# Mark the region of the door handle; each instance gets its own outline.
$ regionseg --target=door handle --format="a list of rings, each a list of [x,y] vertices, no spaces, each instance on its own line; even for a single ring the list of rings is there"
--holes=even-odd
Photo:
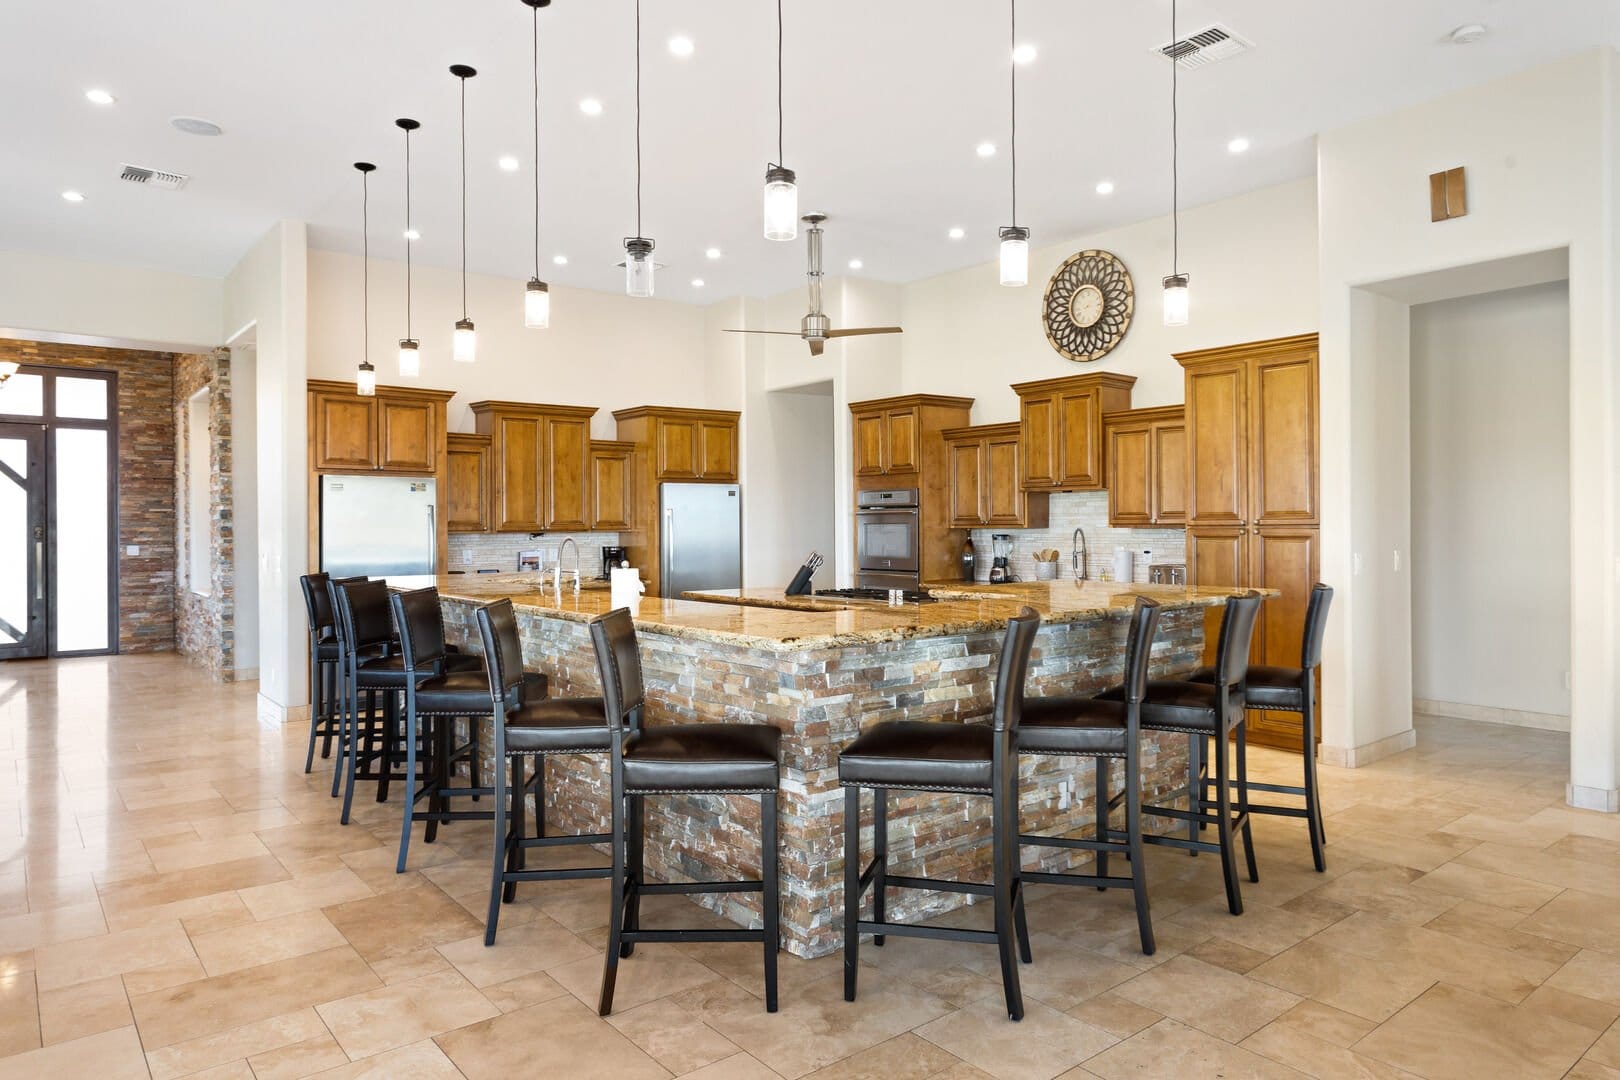
[[[44,545],[43,539],[36,539],[35,548],[36,600],[43,600],[45,595],[45,584]]]

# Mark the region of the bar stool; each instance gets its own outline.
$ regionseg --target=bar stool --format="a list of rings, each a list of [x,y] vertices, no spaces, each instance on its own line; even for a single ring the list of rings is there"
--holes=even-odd
[[[1301,714],[1303,782],[1300,786],[1250,782],[1249,790],[1303,797],[1304,806],[1249,803],[1249,813],[1305,818],[1308,823],[1314,865],[1317,872],[1325,872],[1325,834],[1320,805],[1317,772],[1316,668],[1320,665],[1322,645],[1333,589],[1319,582],[1312,589],[1305,616],[1300,668],[1250,664],[1246,672],[1246,705],[1247,709],[1290,712]],[[1214,668],[1204,667],[1189,677],[1192,682],[1214,682]]]
[[[322,740],[321,758],[329,758],[333,739],[341,734],[340,718],[336,706],[338,668],[340,657],[329,585],[331,579],[324,573],[301,575],[300,582],[305,601],[309,639],[309,676],[311,721],[304,773],[312,772],[317,737]],[[362,577],[337,579],[344,583],[367,580]]]
[[[603,844],[612,838],[607,834],[545,836],[545,759],[551,755],[608,753],[611,742],[602,698],[546,698],[543,681],[537,696],[533,677],[523,671],[522,646],[511,600],[501,599],[477,609],[475,613],[485,660],[486,679],[482,691],[482,714],[493,717],[493,836],[492,877],[485,936],[486,947],[495,944],[500,904],[514,900],[517,882],[610,877],[609,866],[531,870],[525,868],[525,852],[533,848]],[[535,837],[525,836],[525,797],[534,794],[536,811]],[[535,758],[534,774],[526,778],[525,759]],[[457,702],[458,709],[471,702]]]
[[[757,942],[763,944],[766,1012],[777,1012],[777,956],[780,946],[777,852],[777,798],[780,768],[780,731],[767,724],[703,723],[644,726],[645,689],[634,627],[629,610],[622,607],[590,621],[611,735],[612,767],[612,905],[598,1015],[611,1014],[618,960],[630,957],[638,942]],[[650,884],[644,877],[645,798],[665,794],[754,795],[760,796],[762,863],[760,880]],[[727,893],[761,892],[763,923],[761,929],[641,929],[638,904],[643,895]]]
[[[408,783],[415,785],[419,747],[426,757],[422,783],[411,790],[406,800],[396,872],[404,873],[413,822],[426,822],[425,842],[433,843],[439,822],[494,820],[494,811],[451,811],[447,799],[466,795],[475,800],[494,791],[477,783],[478,717],[493,715],[488,676],[481,664],[476,670],[459,661],[464,669],[449,671],[438,590],[432,586],[417,590],[391,593],[389,599],[400,640],[402,661],[407,673],[404,697],[406,763],[403,774]],[[548,681],[544,674],[524,672],[518,690],[521,702],[545,699]],[[469,788],[453,788],[456,763],[469,762]],[[467,742],[454,745],[455,718],[466,718],[469,723]],[[415,808],[425,795],[430,800],[426,812]]]
[[[1059,873],[1021,870],[1021,881],[1063,885],[1090,885],[1100,889],[1129,887],[1133,890],[1143,954],[1152,955],[1156,950],[1149,909],[1143,848],[1140,761],[1141,704],[1146,693],[1150,653],[1160,614],[1158,603],[1139,596],[1126,637],[1123,700],[1106,700],[1090,697],[1025,697],[1016,745],[1018,754],[1092,757],[1096,784],[1096,839],[1086,839],[1019,833],[1020,846],[1094,851],[1096,863],[1094,874]],[[1110,797],[1108,784],[1111,761],[1123,760],[1123,791]],[[1109,853],[1124,854],[1132,869],[1128,876],[1109,876]],[[1125,832],[1110,831],[1110,812],[1123,801],[1125,809]]]
[[[1234,854],[1235,832],[1241,830],[1250,881],[1259,881],[1250,828],[1247,785],[1244,676],[1254,627],[1263,596],[1255,592],[1227,598],[1220,628],[1213,682],[1149,680],[1141,707],[1141,730],[1184,734],[1189,736],[1188,809],[1145,805],[1142,813],[1186,821],[1187,837],[1151,834],[1143,836],[1144,842],[1219,853],[1229,910],[1235,916],[1243,911]],[[1216,790],[1214,802],[1205,798],[1200,759],[1203,742],[1210,739],[1215,764]],[[1214,825],[1219,841],[1212,843],[1198,839],[1202,827]],[[1098,696],[1106,699],[1123,700],[1124,688],[1117,687]],[[1232,776],[1233,741],[1235,741],[1236,777]],[[1231,804],[1234,787],[1238,794],[1236,811]]]
[[[993,943],[998,945],[1007,1011],[1012,1020],[1022,1020],[1024,1009],[1014,953],[1014,934],[1024,963],[1031,960],[1020,889],[1016,745],[1031,648],[1039,626],[1039,615],[1027,606],[1008,623],[995,683],[992,724],[897,720],[878,723],[859,735],[839,756],[839,783],[845,788],[844,991],[845,1001],[855,1001],[860,933],[872,933],[879,947],[887,935]],[[992,882],[978,883],[894,875],[887,872],[886,800],[889,788],[991,797]],[[995,929],[990,931],[888,922],[885,917],[885,891],[889,887],[993,896]],[[874,788],[874,860],[862,870],[860,847],[860,792],[863,787]],[[873,891],[873,920],[860,920],[862,894],[869,885]]]

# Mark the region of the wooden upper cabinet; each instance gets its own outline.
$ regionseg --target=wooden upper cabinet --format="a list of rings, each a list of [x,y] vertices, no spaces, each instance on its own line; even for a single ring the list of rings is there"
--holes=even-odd
[[[309,463],[314,473],[380,471],[438,476],[444,448],[445,410],[453,392],[403,387],[379,386],[374,396],[360,397],[353,383],[311,379],[307,385],[309,408]]]
[[[1019,486],[1022,478],[1020,424],[1009,423],[942,430],[949,467],[948,491],[950,498],[948,526],[954,528],[1001,526],[1020,528],[1043,528],[1049,521],[1049,495],[1026,492]]]
[[[984,448],[981,440],[973,437],[953,438],[947,436],[946,441],[949,476],[948,488],[950,496],[948,523],[952,528],[973,528],[983,524],[985,513],[982,483],[984,471]]]
[[[590,524],[589,426],[592,409],[581,414],[551,415],[545,416],[546,439],[545,473],[547,480],[546,528],[585,530]]]
[[[651,478],[654,482],[675,481],[736,482],[739,475],[738,430],[739,413],[734,411],[648,406],[614,411],[620,438],[646,448],[650,451]]]
[[[1152,430],[1152,458],[1154,473],[1153,487],[1155,523],[1161,525],[1185,525],[1187,518],[1187,434],[1184,420],[1178,423],[1156,424]]]
[[[1105,413],[1128,410],[1134,377],[1107,372],[1087,374],[1013,385],[1012,389],[1019,395],[1023,457],[1022,487],[1030,491],[1097,490],[1106,486],[1106,457],[1102,418]]]
[[[734,482],[738,479],[738,427],[736,417],[699,421],[698,430],[700,445],[699,461],[701,465],[700,477],[706,480]]]
[[[920,474],[937,472],[942,477],[948,468],[939,439],[941,429],[965,424],[969,418],[973,399],[922,394],[851,403],[854,469],[857,480],[868,477],[892,477],[893,486],[924,486]]]
[[[1261,357],[1251,365],[1250,384],[1251,524],[1258,526],[1318,523],[1317,410],[1317,359],[1314,341],[1309,347]]]
[[[917,407],[887,410],[884,416],[885,460],[887,473],[914,472],[918,470],[921,458],[919,440],[920,433]]]
[[[351,387],[346,393],[311,390],[310,396],[310,457],[312,469],[320,470],[369,470],[377,467],[377,398],[357,396]]]
[[[446,496],[446,525],[449,532],[486,532],[490,530],[490,435],[452,433],[447,435]]]
[[[594,441],[589,445],[591,515],[590,526],[594,530],[609,531],[627,530],[633,527],[634,517],[633,461],[634,443],[612,441]]]
[[[484,401],[471,404],[478,431],[491,437],[492,529],[498,532],[537,532],[547,529],[582,531],[590,526],[589,423],[595,407]]]
[[[541,420],[538,416],[500,415],[493,418],[491,450],[494,474],[493,501],[493,530],[498,531],[538,532],[544,529],[544,479],[540,466],[544,437]]]
[[[379,423],[379,451],[377,467],[382,470],[415,473],[433,473],[437,446],[437,414],[442,414],[443,406],[431,402],[379,396],[377,400]]]
[[[854,470],[857,477],[883,475],[886,470],[885,445],[886,418],[880,411],[854,415],[852,419],[854,438]]]
[[[1247,450],[1248,412],[1248,366],[1243,360],[1225,360],[1188,368],[1185,375],[1188,452],[1188,524],[1195,527],[1247,525],[1248,483]]]
[[[1150,425],[1138,423],[1131,424],[1119,423],[1106,425],[1108,466],[1109,524],[1116,527],[1140,527],[1153,525],[1152,471],[1152,439]]]
[[[694,420],[670,418],[657,421],[655,425],[657,454],[656,472],[660,479],[697,479],[700,475],[698,423]]]
[[[1104,420],[1110,524],[1117,527],[1136,527],[1178,525],[1185,523],[1186,449],[1184,413],[1181,406],[1171,406],[1107,414]]]

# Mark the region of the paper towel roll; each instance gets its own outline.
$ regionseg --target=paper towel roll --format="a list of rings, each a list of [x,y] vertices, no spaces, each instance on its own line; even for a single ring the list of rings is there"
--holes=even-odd
[[[1116,582],[1128,583],[1134,580],[1132,551],[1122,546],[1116,546],[1114,553],[1114,578]]]
[[[610,567],[610,601],[612,609],[629,608],[633,613],[638,609],[641,596],[645,591],[645,584],[639,579],[639,570],[633,567]]]

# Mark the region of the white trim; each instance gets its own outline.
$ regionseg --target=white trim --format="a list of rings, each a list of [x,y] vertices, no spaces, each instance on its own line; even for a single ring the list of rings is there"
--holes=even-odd
[[[1570,731],[1570,717],[1565,714],[1553,714],[1478,705],[1414,698],[1413,709],[1415,713],[1455,719],[1566,733]]]
[[[1609,813],[1620,813],[1620,789],[1588,787],[1571,783],[1566,785],[1566,803],[1572,807]]]
[[[287,706],[273,700],[260,691],[257,696],[257,715],[261,723],[272,723],[279,724],[307,722],[310,714],[310,708],[308,704],[296,706]]]
[[[1359,768],[1414,747],[1417,741],[1416,730],[1409,729],[1359,747],[1339,747],[1324,743],[1319,748],[1318,757],[1322,764],[1346,768]]]

